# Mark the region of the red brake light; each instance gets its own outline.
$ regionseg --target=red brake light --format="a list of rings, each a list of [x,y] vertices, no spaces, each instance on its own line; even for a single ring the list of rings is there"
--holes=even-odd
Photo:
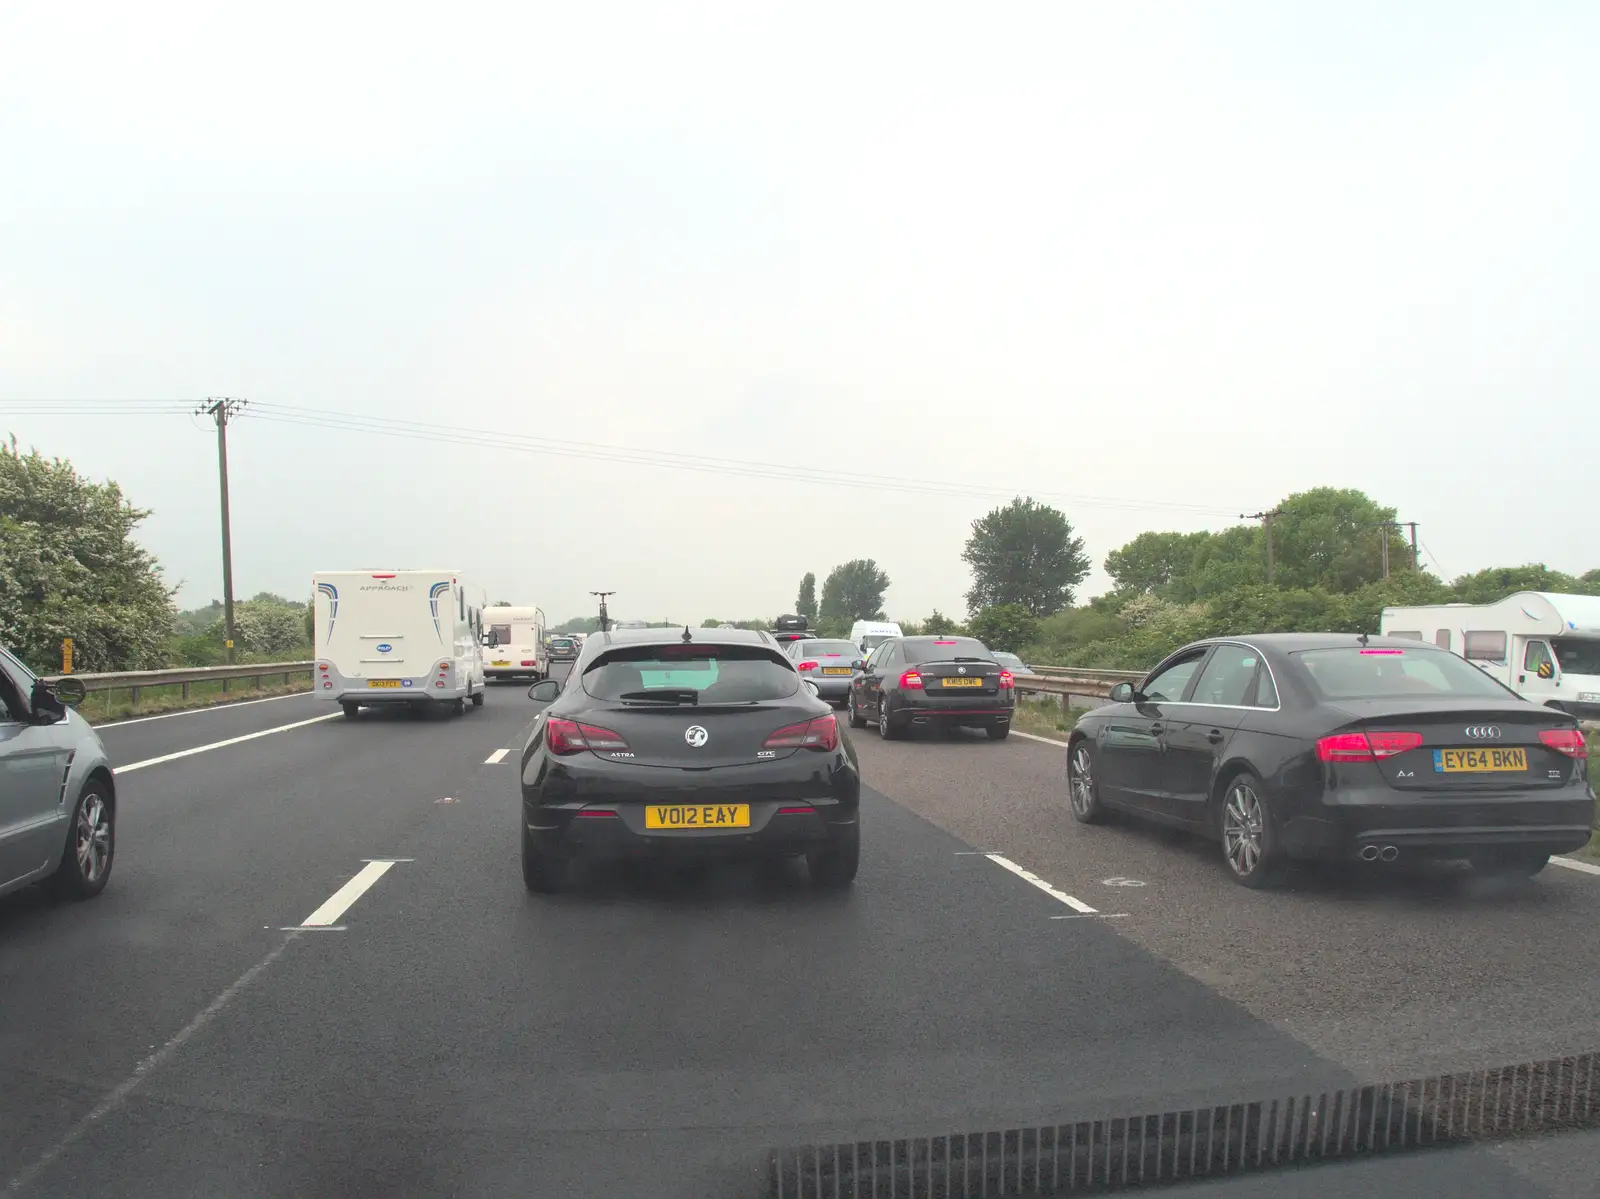
[[[1010,670],[1002,669],[999,676],[999,687],[1002,689],[1014,688],[1015,684],[1013,674]]]
[[[768,736],[763,743],[763,748],[802,748],[831,753],[838,745],[838,729],[836,717],[830,714],[805,722],[801,722],[781,727]]]
[[[809,671],[818,668],[818,662],[814,661],[800,662],[796,667],[797,671]]]
[[[1359,650],[1359,654],[1373,656],[1402,656],[1406,651],[1394,648],[1367,648]]]
[[[900,676],[899,685],[901,689],[923,689],[923,683],[920,674],[914,670],[908,670]]]
[[[958,644],[955,640],[935,640],[933,644],[937,646],[949,646]]]
[[[1318,739],[1316,744],[1317,756],[1322,762],[1359,762],[1383,759],[1420,747],[1423,741],[1422,733],[1415,732],[1377,731],[1370,733],[1359,732],[1336,734]]]
[[[1579,729],[1571,728],[1541,729],[1539,735],[1540,741],[1547,747],[1575,759],[1586,759],[1588,755],[1588,747],[1583,734]]]
[[[561,756],[571,755],[589,750],[597,752],[627,750],[629,745],[621,735],[609,729],[553,718],[546,721],[546,744],[551,753]]]

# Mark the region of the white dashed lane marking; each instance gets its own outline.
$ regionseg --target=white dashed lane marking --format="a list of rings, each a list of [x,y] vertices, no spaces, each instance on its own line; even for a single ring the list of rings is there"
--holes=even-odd
[[[1048,882],[998,853],[989,853],[984,855],[989,859],[1080,914],[1091,915],[1100,914],[1093,907],[1059,890]]]
[[[373,860],[366,863],[363,868],[302,922],[302,927],[310,928],[334,926],[345,912],[386,873],[396,864],[394,860]]]
[[[485,764],[496,764],[502,761],[511,751],[507,748],[496,749],[485,761]]]

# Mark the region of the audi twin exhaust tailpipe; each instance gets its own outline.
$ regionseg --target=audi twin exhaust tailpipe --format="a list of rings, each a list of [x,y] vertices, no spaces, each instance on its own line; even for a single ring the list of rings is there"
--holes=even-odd
[[[1392,845],[1380,846],[1368,844],[1362,847],[1359,852],[1360,858],[1365,861],[1381,861],[1387,863],[1395,861],[1399,855],[1399,848]]]

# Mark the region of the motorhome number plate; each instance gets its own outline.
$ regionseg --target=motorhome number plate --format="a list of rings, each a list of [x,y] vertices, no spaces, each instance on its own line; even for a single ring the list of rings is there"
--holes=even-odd
[[[1589,692],[1585,693],[1581,692],[1578,695],[1579,702],[1595,702],[1600,703],[1600,692]]]

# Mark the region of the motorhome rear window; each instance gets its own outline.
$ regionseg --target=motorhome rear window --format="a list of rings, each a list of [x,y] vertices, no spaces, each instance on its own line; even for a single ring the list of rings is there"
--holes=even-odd
[[[771,651],[755,646],[722,646],[706,645],[624,647],[602,655],[584,671],[582,682],[585,691],[597,699],[650,701],[650,691],[698,691],[700,703],[747,703],[790,698],[798,692],[801,683],[792,665],[774,658]]]
[[[1463,655],[1466,659],[1476,661],[1505,662],[1507,654],[1507,634],[1503,631],[1464,631]]]
[[[490,626],[491,635],[502,645],[509,644],[512,640],[512,626],[508,624],[496,624]]]
[[[1551,643],[1562,673],[1590,675],[1600,675],[1600,640],[1573,638],[1554,638]]]
[[[1413,697],[1430,698],[1507,698],[1508,691],[1478,668],[1452,654],[1433,648],[1403,649],[1359,649],[1354,646],[1293,652],[1288,657],[1302,667],[1320,697],[1329,700]]]

